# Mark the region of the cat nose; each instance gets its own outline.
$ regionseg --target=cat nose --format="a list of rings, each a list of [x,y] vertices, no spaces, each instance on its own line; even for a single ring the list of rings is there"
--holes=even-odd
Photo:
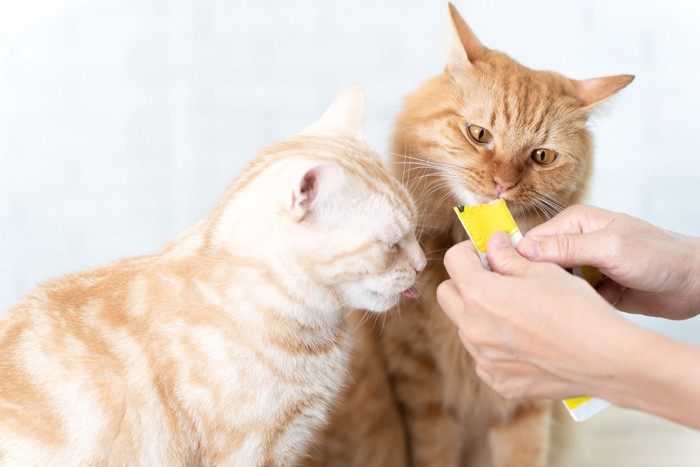
[[[416,278],[418,278],[424,270],[424,268],[419,268],[421,269],[415,269],[416,274]]]
[[[494,181],[496,185],[496,190],[498,199],[505,191],[515,186],[516,184],[515,182],[505,181],[500,178],[501,177],[495,176],[493,177]]]

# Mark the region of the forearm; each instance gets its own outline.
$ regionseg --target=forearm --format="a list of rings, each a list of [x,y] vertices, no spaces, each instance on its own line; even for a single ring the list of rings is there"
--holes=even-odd
[[[610,356],[611,366],[608,370],[609,379],[601,385],[599,395],[614,404],[647,412],[696,428],[700,430],[700,348],[679,342],[632,325],[624,337],[618,340],[618,346],[614,350],[615,354]]]

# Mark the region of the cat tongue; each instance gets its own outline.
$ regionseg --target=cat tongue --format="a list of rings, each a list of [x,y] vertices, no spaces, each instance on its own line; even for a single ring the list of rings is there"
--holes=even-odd
[[[419,291],[413,286],[408,289],[402,292],[402,296],[403,295],[409,298],[419,298],[420,296]]]

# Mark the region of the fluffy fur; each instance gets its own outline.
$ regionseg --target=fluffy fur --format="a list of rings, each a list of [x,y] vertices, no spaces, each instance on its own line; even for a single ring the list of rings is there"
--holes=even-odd
[[[438,284],[447,278],[441,259],[448,247],[467,238],[451,208],[456,205],[483,203],[500,197],[506,200],[523,232],[569,205],[579,202],[587,189],[592,167],[592,136],[586,124],[595,106],[628,84],[634,77],[625,75],[577,81],[553,72],[530,70],[500,52],[484,47],[450,4],[454,41],[444,72],[426,81],[406,99],[404,111],[399,115],[392,147],[397,175],[417,198],[421,228],[420,242],[429,257],[429,264],[420,280],[421,302],[405,302],[398,312],[389,313],[383,330],[368,348],[381,348],[385,393],[376,395],[352,388],[344,395],[344,405],[336,409],[335,420],[325,436],[350,440],[339,451],[332,441],[326,442],[326,451],[318,455],[321,464],[340,465],[332,461],[354,451],[362,461],[342,465],[383,466],[504,466],[522,467],[546,465],[551,453],[550,443],[556,412],[562,405],[544,401],[507,401],[496,394],[476,376],[473,361],[461,344],[456,329],[439,307],[435,294]],[[376,399],[393,399],[402,423],[393,423],[394,417],[380,419],[362,407],[374,407]],[[367,388],[373,385],[366,379],[381,371],[364,368],[375,361],[353,363],[355,388]],[[540,165],[533,158],[539,148],[552,151],[558,156],[550,165]],[[480,143],[468,135],[470,124],[486,130],[492,137]],[[347,433],[372,434],[357,440]],[[357,354],[367,359],[367,349],[357,349]],[[386,407],[378,415],[390,412]]]
[[[351,307],[384,311],[394,306],[426,264],[415,236],[417,212],[405,189],[382,168],[379,158],[360,137],[365,95],[357,88],[342,94],[321,119],[298,136],[266,147],[232,183],[211,215],[182,234],[158,254],[120,261],[105,267],[68,276],[43,284],[0,321],[0,465],[291,465],[305,451],[313,433],[324,421],[346,378],[350,341],[344,314]]]

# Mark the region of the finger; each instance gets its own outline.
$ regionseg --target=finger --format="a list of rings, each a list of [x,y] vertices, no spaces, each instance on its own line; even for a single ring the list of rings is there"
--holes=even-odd
[[[476,364],[475,369],[477,376],[485,382],[488,386],[493,388],[495,381],[492,375],[490,374],[486,371],[478,364]]]
[[[611,279],[606,279],[597,289],[598,293],[609,303],[615,307],[622,296],[626,289],[626,288],[615,281]]]
[[[477,364],[476,369],[477,375],[496,392],[503,397],[511,400],[516,399],[549,398],[555,397],[559,394],[567,393],[558,388],[559,384],[552,384],[551,377],[530,365],[517,362],[493,362],[486,364]]]
[[[452,279],[439,284],[436,293],[439,304],[443,310],[457,327],[459,328],[464,324],[466,312],[463,300],[458,289]]]
[[[576,205],[567,208],[546,222],[535,227],[526,233],[526,237],[548,236],[587,233],[599,230],[612,221],[613,215],[611,212],[597,207],[584,205]]]
[[[482,364],[478,363],[475,369],[478,376],[498,394],[507,399],[521,399],[531,397],[528,393],[528,388],[532,385],[533,375],[530,367],[526,365],[515,363],[497,363],[491,362],[487,364]],[[539,377],[540,375],[535,376],[535,378]]]
[[[615,308],[624,312],[652,316],[658,316],[660,311],[669,306],[659,295],[627,288],[616,303]]]
[[[448,250],[445,255],[444,260],[445,267],[450,277],[459,281],[471,280],[485,271],[474,245],[469,241],[465,241],[455,245]]]
[[[596,233],[586,234],[558,235],[539,237],[526,237],[520,240],[517,247],[517,251],[529,260],[541,262],[551,262],[566,268],[587,265],[601,268],[606,266],[606,255],[604,249],[607,240]]]
[[[474,345],[463,330],[459,328],[458,334],[461,341],[463,345],[467,351],[475,360],[479,360],[481,357],[481,353],[478,347]]]
[[[489,239],[487,245],[487,256],[489,265],[493,271],[506,275],[523,275],[529,266],[529,261],[522,257],[513,247],[508,236],[505,232],[499,231],[493,234]]]
[[[550,380],[546,375],[542,375],[533,380],[532,375],[525,375],[522,377],[513,377],[508,383],[508,390],[499,387],[502,396],[508,399],[538,399],[561,400],[574,397],[579,397],[583,394],[593,395],[590,391],[578,389],[576,384],[563,381],[555,380]]]

